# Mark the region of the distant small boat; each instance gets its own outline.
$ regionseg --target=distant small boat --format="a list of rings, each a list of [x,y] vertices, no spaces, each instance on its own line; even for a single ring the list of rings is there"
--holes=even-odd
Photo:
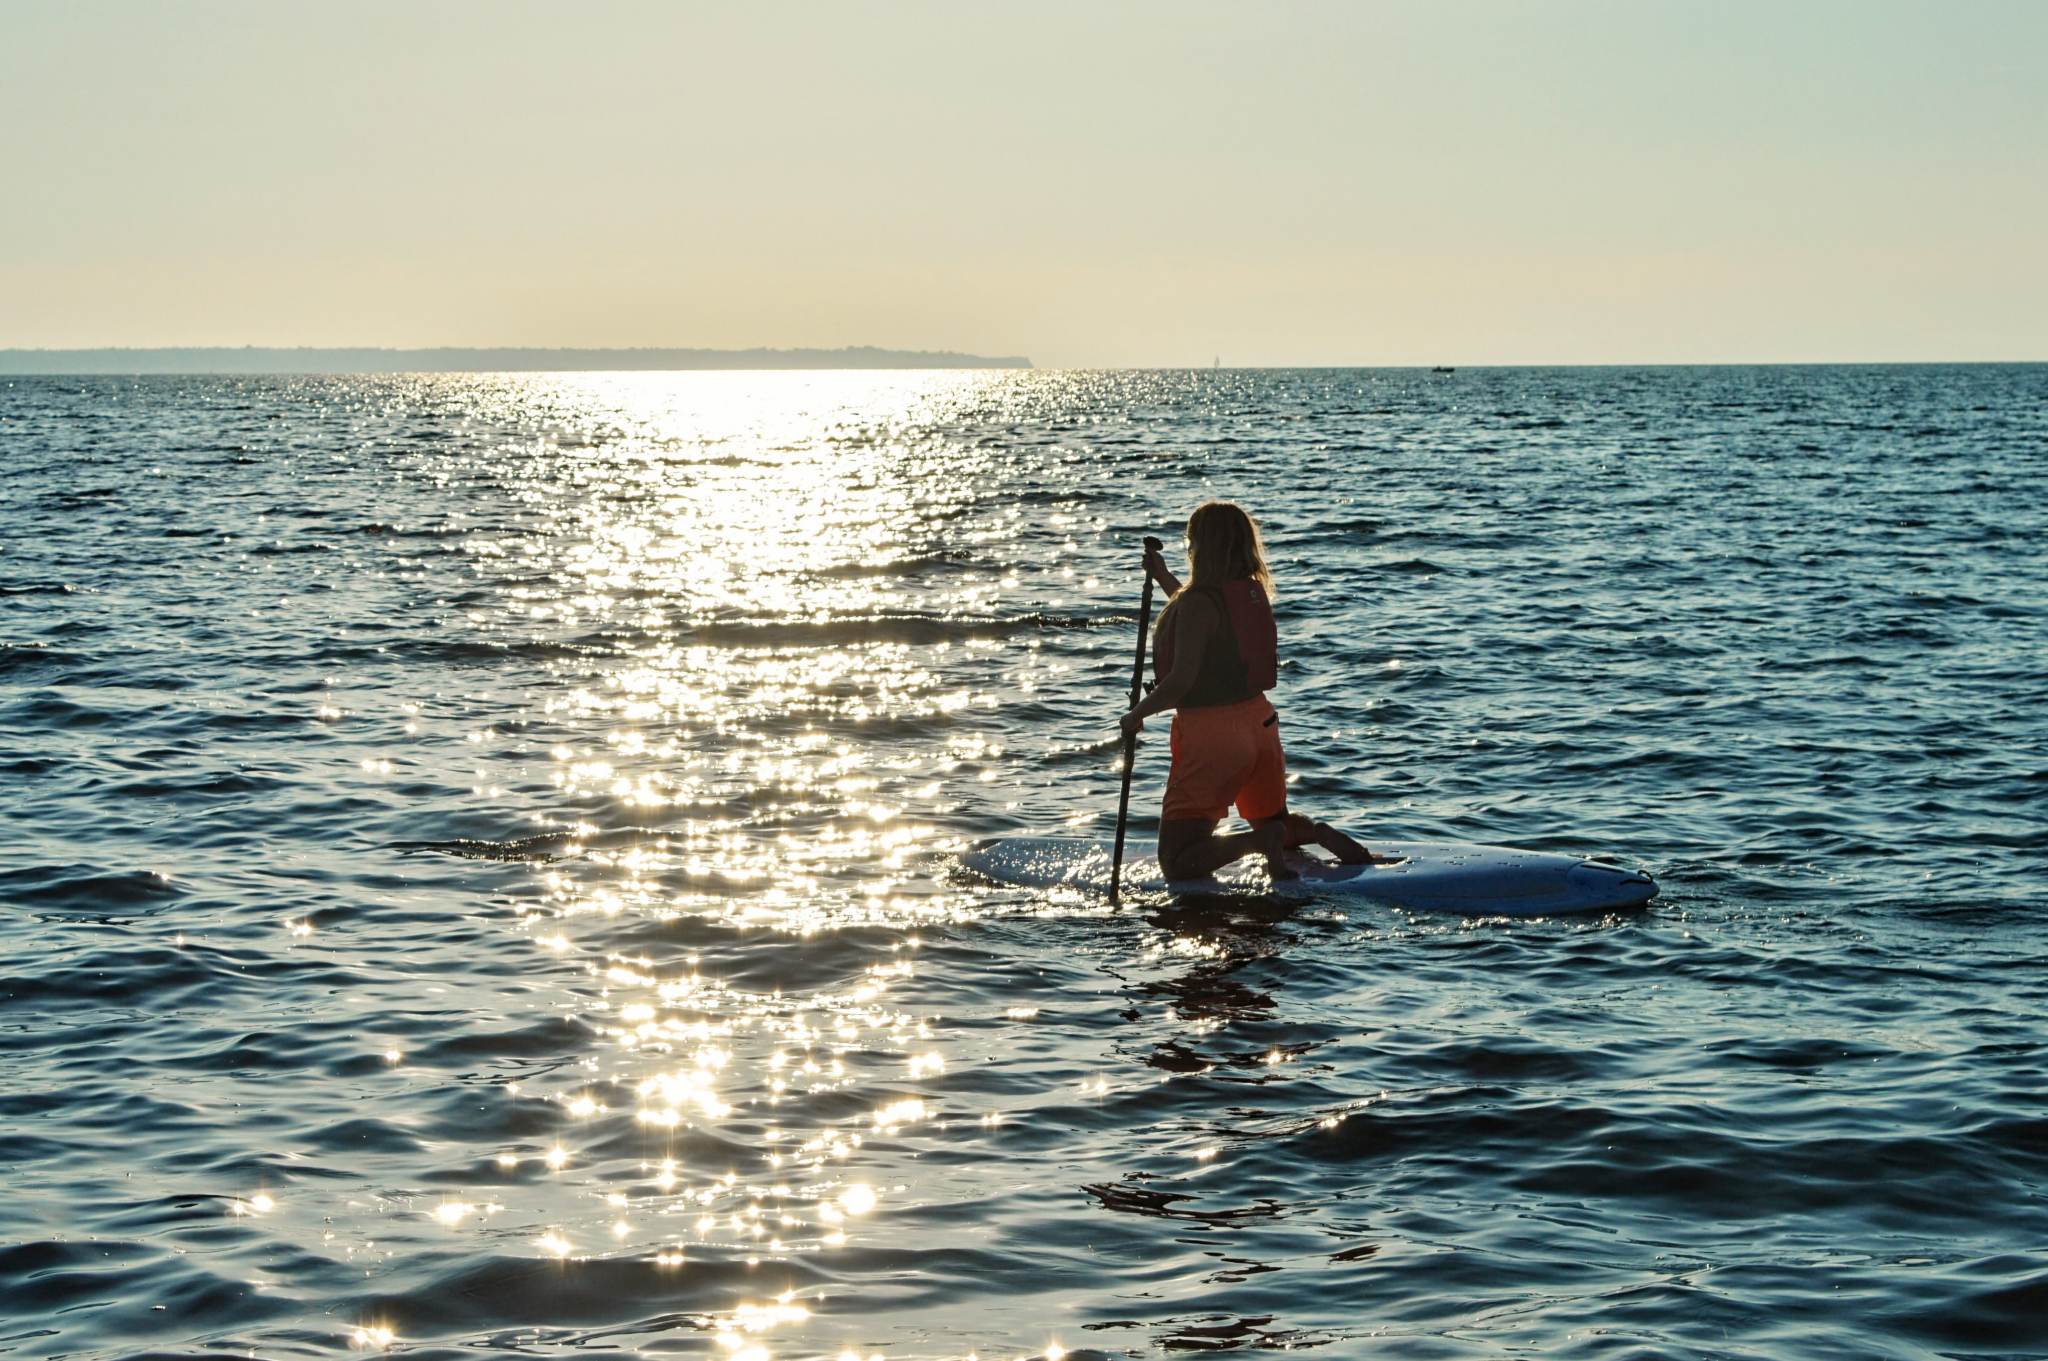
[[[1457,372],[1455,367],[1438,365],[1433,367],[1431,372],[1437,374],[1449,374]]]

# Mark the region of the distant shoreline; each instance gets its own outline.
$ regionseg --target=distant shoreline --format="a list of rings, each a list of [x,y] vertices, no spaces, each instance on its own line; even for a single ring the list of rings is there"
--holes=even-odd
[[[834,349],[769,349],[469,347],[393,348],[369,347],[195,347],[59,349],[0,349],[0,374],[75,375],[98,374],[333,374],[601,371],[1031,368],[1028,357],[984,356],[948,351],[900,350],[863,346]]]
[[[417,373],[876,370],[1035,369],[1029,357],[855,347],[837,349],[505,348],[251,347],[91,348],[87,349],[0,348],[0,377],[140,376],[149,375],[219,376],[364,375]],[[1216,372],[1432,372],[1441,377],[1492,371],[1618,369],[1757,369],[2039,367],[2048,360],[1927,360],[1602,361],[1475,363],[1449,366],[1418,362],[1222,365]],[[1211,372],[1211,364],[1085,365],[1101,372]]]

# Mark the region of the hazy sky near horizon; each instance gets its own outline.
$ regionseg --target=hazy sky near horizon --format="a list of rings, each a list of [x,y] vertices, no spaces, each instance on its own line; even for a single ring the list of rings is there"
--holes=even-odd
[[[669,0],[286,3],[0,1],[0,347],[208,344],[882,346],[1028,355],[1040,365],[1269,364],[2048,359],[2048,2],[1812,0],[1327,3],[679,3]]]

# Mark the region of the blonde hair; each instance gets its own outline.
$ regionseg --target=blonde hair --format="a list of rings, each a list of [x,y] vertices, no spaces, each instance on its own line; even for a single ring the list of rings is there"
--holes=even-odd
[[[1269,600],[1273,597],[1273,581],[1265,559],[1261,534],[1253,517],[1233,501],[1213,500],[1198,506],[1187,521],[1186,534],[1190,565],[1189,577],[1161,613],[1159,625],[1163,631],[1173,610],[1190,589],[1220,587],[1233,580],[1248,577],[1257,582]]]

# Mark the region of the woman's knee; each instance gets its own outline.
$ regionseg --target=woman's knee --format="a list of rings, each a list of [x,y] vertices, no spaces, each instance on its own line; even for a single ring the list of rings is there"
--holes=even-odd
[[[1218,823],[1205,819],[1174,819],[1163,821],[1160,826],[1157,850],[1162,872],[1169,879],[1203,877],[1198,873],[1187,873],[1186,859],[1189,853],[1198,848],[1213,835]]]

